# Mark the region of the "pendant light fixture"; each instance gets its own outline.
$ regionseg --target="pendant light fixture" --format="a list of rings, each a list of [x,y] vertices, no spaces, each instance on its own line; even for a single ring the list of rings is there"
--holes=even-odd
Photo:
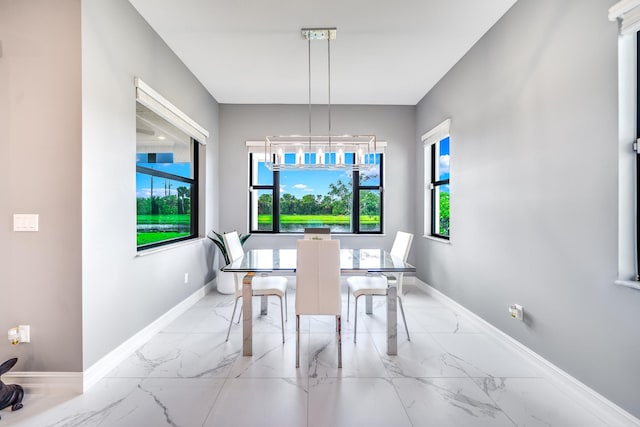
[[[302,38],[308,42],[308,64],[309,100],[308,135],[289,135],[269,136],[265,137],[264,154],[268,170],[293,169],[329,169],[342,168],[363,170],[375,168],[379,162],[377,154],[382,152],[382,147],[378,146],[375,135],[333,135],[331,125],[331,41],[336,39],[337,33],[337,28],[303,28],[301,32]],[[328,107],[328,135],[312,135],[311,98],[311,42],[315,40],[327,40]]]

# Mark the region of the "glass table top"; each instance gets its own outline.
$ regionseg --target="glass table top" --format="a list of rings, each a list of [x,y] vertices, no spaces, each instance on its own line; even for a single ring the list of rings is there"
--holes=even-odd
[[[341,272],[415,272],[416,268],[397,257],[392,256],[389,252],[381,249],[340,249]],[[296,271],[296,249],[251,249],[241,258],[222,268],[223,271],[236,272],[260,272],[283,271]]]

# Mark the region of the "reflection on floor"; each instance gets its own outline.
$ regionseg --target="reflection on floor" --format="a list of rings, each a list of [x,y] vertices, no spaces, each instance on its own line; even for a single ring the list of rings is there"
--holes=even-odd
[[[375,298],[373,315],[359,314],[358,343],[353,344],[353,317],[349,323],[343,316],[343,369],[337,369],[337,352],[333,317],[304,317],[302,321],[301,368],[295,369],[295,336],[294,291],[290,292],[286,341],[283,346],[281,339],[278,299],[271,298],[268,316],[259,316],[259,303],[254,304],[254,357],[241,357],[241,326],[234,324],[229,342],[225,342],[226,330],[233,306],[233,296],[211,292],[83,395],[75,396],[26,394],[23,409],[15,412],[6,409],[0,412],[2,426],[277,426],[605,426],[585,401],[558,388],[537,367],[514,350],[497,341],[471,321],[414,287],[405,287],[405,308],[412,339],[408,342],[401,321],[398,332],[398,356],[386,356],[385,298]]]

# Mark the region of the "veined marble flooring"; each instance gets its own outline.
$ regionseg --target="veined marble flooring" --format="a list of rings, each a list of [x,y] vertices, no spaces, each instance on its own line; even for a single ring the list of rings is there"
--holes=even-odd
[[[290,290],[285,344],[281,343],[279,299],[270,297],[268,316],[259,316],[259,303],[254,303],[254,356],[241,357],[241,326],[234,324],[229,342],[224,342],[234,297],[211,292],[85,393],[72,396],[27,393],[20,411],[1,410],[0,426],[84,426],[178,426],[253,426],[269,427],[374,426],[394,427],[409,426],[606,426],[586,401],[555,386],[534,364],[481,330],[471,321],[414,287],[405,287],[404,303],[411,336],[409,342],[400,318],[398,324],[398,356],[386,355],[385,298],[375,297],[373,315],[364,314],[364,303],[360,305],[357,344],[353,344],[353,317],[348,323],[343,316],[343,369],[337,369],[337,349],[333,317],[302,317],[301,368],[295,369],[295,338],[294,291]],[[346,297],[344,293],[343,311],[346,315]]]

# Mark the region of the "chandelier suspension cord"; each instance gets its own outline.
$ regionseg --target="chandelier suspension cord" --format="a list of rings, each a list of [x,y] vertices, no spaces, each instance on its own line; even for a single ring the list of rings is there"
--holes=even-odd
[[[327,38],[328,58],[328,148],[329,148],[328,152],[331,152],[331,134],[332,136],[331,127],[331,53],[330,49],[331,39],[330,34]]]
[[[312,115],[311,108],[311,39],[309,36],[308,41],[308,80],[309,84],[308,95],[308,116],[309,114],[308,123],[309,147],[309,151],[311,152],[312,145],[311,142],[312,129],[311,126],[311,113]]]

